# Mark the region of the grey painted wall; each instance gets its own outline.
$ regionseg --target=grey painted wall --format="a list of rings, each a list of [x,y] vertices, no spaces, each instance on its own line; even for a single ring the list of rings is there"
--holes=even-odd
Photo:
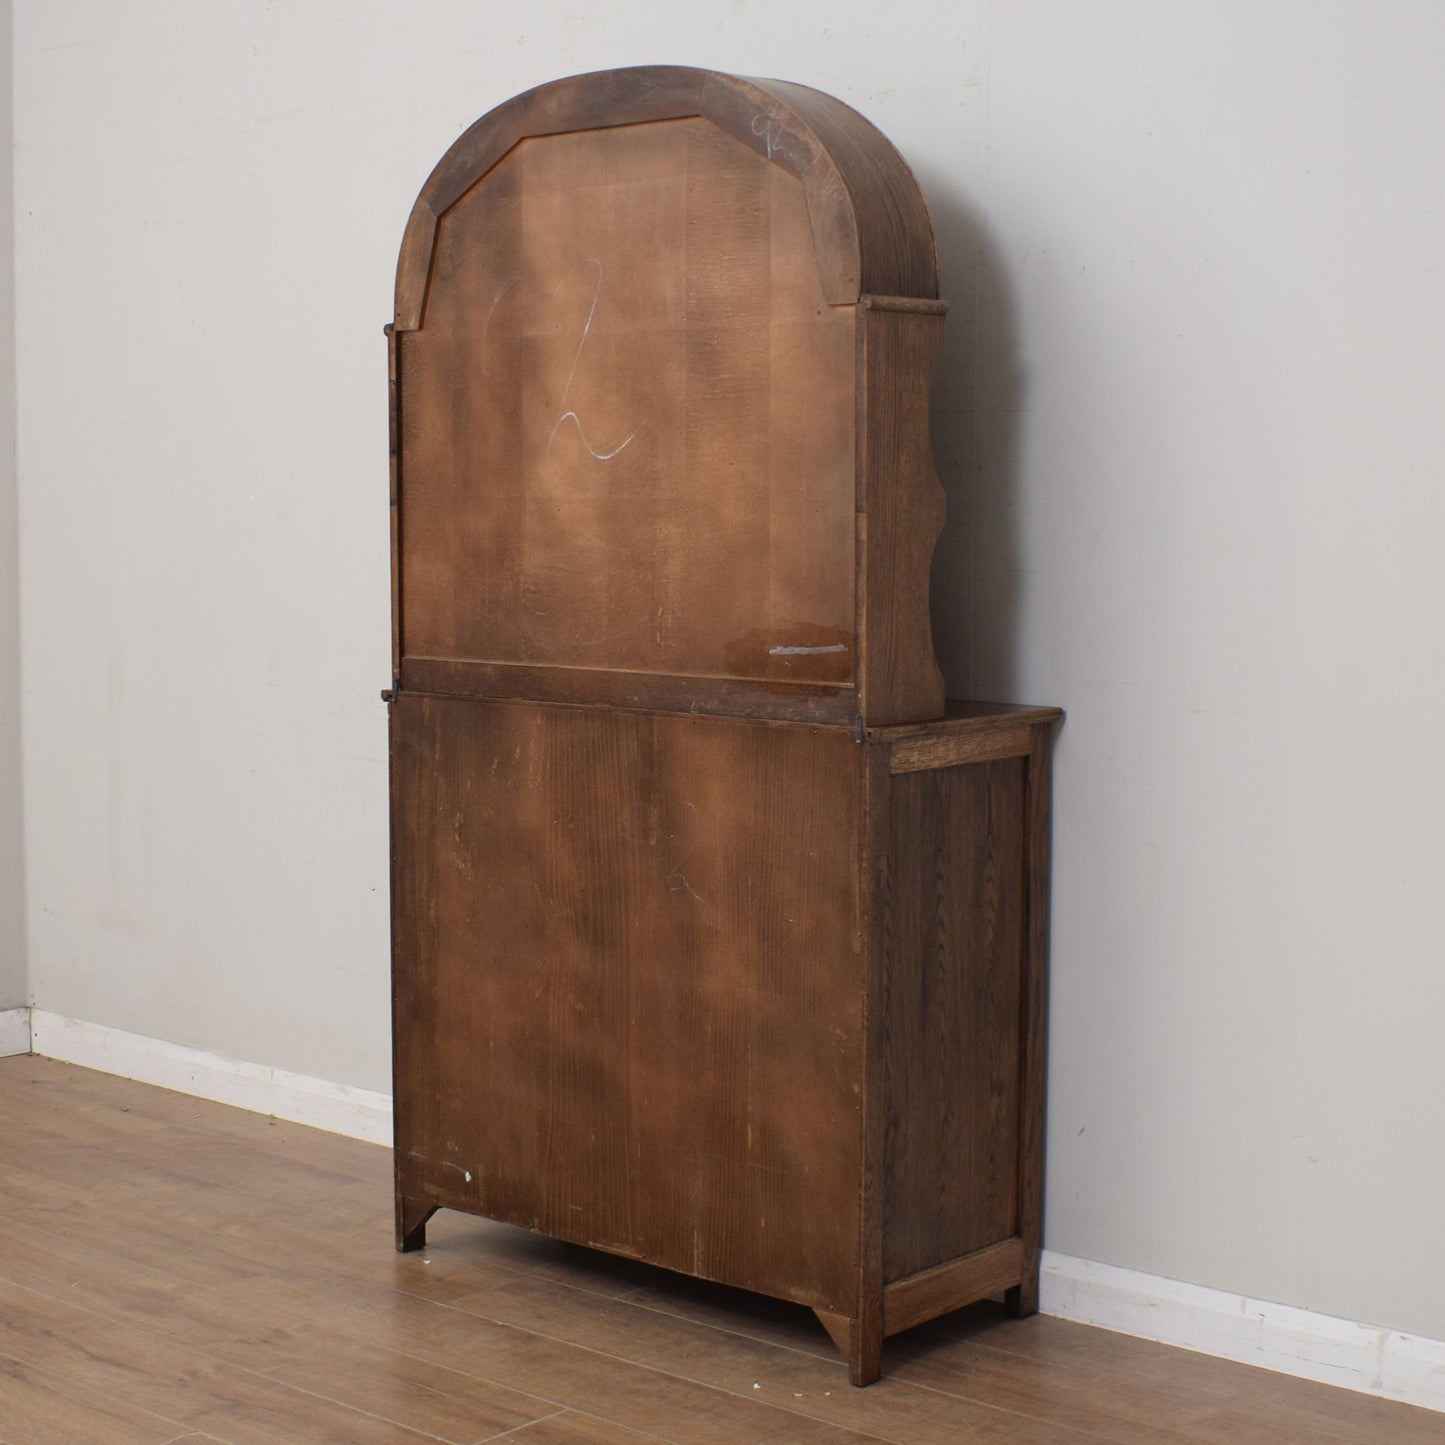
[[[12,121],[11,8],[9,0],[0,0],[0,1010],[28,1003],[28,983],[26,971],[19,639],[18,523],[15,454],[14,288],[13,281],[13,132]]]

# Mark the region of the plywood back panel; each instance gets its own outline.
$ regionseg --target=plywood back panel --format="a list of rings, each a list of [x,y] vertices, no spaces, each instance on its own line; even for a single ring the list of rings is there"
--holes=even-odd
[[[423,328],[400,336],[405,513],[401,567],[407,586],[403,641],[406,655],[566,667],[836,683],[854,675],[854,309],[824,303],[799,181],[706,120],[697,117],[525,140],[439,221]]]
[[[857,771],[861,752],[845,729],[529,704],[402,696],[393,706],[398,1181],[402,1193],[829,1309],[849,1309],[859,1221],[862,942]]]
[[[396,674],[403,689],[452,695],[634,705],[850,724],[925,720],[943,711],[927,623],[928,573],[941,496],[927,458],[927,388],[941,328],[931,225],[917,186],[897,152],[871,124],[837,100],[803,87],[672,66],[574,76],[520,95],[481,119],[443,157],[415,204],[399,259],[392,359]]]

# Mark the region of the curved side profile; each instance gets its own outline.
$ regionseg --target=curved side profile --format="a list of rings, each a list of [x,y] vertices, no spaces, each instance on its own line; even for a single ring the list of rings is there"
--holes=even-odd
[[[524,139],[695,116],[703,117],[803,182],[824,294],[832,305],[853,304],[864,294],[936,298],[937,270],[932,230],[925,203],[908,167],[891,143],[865,118],[831,96],[787,81],[753,80],[688,67],[650,66],[586,74],[552,82],[516,96],[479,119],[452,145],[423,186],[405,231],[397,272],[395,327],[405,332],[421,325],[438,219]]]
[[[392,333],[395,671],[399,684],[438,694],[643,706],[849,725],[923,721],[943,714],[943,686],[932,652],[927,585],[943,504],[928,449],[928,387],[942,332],[932,229],[919,188],[898,152],[869,122],[835,99],[801,86],[676,67],[648,67],[558,80],[510,100],[467,129],[437,165],[415,204],[400,253]]]

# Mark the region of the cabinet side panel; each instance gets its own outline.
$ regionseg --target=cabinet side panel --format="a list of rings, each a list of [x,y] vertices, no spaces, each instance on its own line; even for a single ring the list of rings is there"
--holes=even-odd
[[[428,820],[438,815],[443,780],[430,764],[428,703],[400,697],[389,705],[390,775],[394,1168],[397,1198],[418,1196],[415,1164],[409,1154],[414,1141],[436,1136],[438,1099],[437,1056],[432,1043],[438,1027],[437,919],[433,902],[438,890],[434,870],[439,856],[423,842]]]
[[[929,430],[930,387],[934,363],[942,343],[944,320],[940,310],[897,309],[926,304],[868,296],[859,310],[859,616],[862,716],[870,726],[931,721],[944,715],[944,688],[933,650],[929,604],[931,563],[944,515],[944,496],[932,460]]]
[[[398,797],[412,859],[398,859],[398,1115],[406,1194],[834,1311],[851,1305],[856,1286],[860,1157],[861,1001],[857,772],[862,754],[848,730],[406,695],[396,704]],[[408,1024],[414,1004],[431,1033]]]
[[[900,774],[891,780],[889,819],[892,861],[883,932],[888,995],[886,1007],[885,1280],[894,1280],[983,1248],[1016,1234],[1024,909],[1024,760],[1007,760]]]

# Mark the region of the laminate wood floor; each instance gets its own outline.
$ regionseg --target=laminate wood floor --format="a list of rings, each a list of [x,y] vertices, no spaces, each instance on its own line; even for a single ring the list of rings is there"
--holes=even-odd
[[[0,1440],[6,1445],[218,1445],[378,1445],[382,1442],[515,1442],[519,1445],[843,1445],[858,1442],[1086,1445],[1096,1441],[1210,1445],[1297,1442],[1443,1445],[1444,1416],[1043,1317],[1016,1322],[988,1303],[888,1341],[883,1381],[859,1392],[811,1313],[450,1213],[435,1217],[424,1254],[393,1253],[389,1151],[40,1058],[0,1059]]]

